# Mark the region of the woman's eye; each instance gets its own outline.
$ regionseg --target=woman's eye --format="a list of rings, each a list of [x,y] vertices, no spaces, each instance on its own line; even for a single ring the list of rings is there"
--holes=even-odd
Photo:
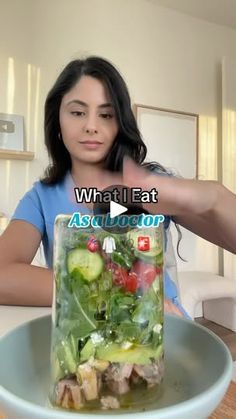
[[[105,119],[109,119],[113,118],[113,115],[112,114],[104,113],[100,115],[102,116],[101,117]]]
[[[75,116],[81,116],[85,114],[84,112],[80,111],[71,111],[71,114]]]

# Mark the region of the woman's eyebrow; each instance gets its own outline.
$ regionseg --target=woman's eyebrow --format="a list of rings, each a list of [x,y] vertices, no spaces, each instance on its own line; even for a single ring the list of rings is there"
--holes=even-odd
[[[85,107],[86,107],[90,106],[86,103],[78,99],[75,99],[70,101],[66,104],[68,105],[73,104],[77,104],[81,105]],[[106,103],[104,103],[100,105],[98,105],[98,108],[102,108],[113,107],[112,103],[108,102]]]

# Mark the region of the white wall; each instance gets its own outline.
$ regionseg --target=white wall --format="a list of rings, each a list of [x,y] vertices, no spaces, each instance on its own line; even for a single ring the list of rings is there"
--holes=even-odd
[[[36,66],[32,57],[36,46],[34,35],[35,16],[33,10],[35,1],[29,0],[14,0],[6,1],[0,0],[1,23],[0,28],[0,113],[12,113],[19,114],[24,116],[24,127],[26,138],[27,149],[35,151],[36,157],[33,162],[28,162],[12,160],[10,161],[0,160],[0,177],[1,181],[0,196],[0,210],[10,216],[23,193],[29,188],[34,180],[40,175],[45,164],[45,160],[46,154],[43,150],[42,131],[42,111],[44,98],[41,95],[41,90],[39,84],[40,68]]]
[[[45,97],[57,75],[68,61],[83,54],[97,54],[110,59],[122,73],[128,83],[133,102],[201,114],[202,118],[215,126],[212,142],[216,142],[216,118],[220,116],[221,94],[220,64],[222,56],[236,57],[236,31],[199,20],[159,6],[147,0],[49,0],[7,0],[0,0],[1,12],[0,41],[0,112],[6,112],[10,109],[13,113],[24,114],[27,144],[30,150],[36,153],[35,161],[29,162],[0,160],[0,177],[3,185],[0,191],[0,210],[10,215],[22,195],[41,174],[47,163],[47,157],[43,144],[43,108]],[[12,97],[9,69],[14,66],[15,84],[15,92]],[[216,248],[204,243],[209,252],[210,258],[216,260]],[[200,174],[204,177],[209,175],[202,164]],[[215,269],[210,261],[204,268]],[[202,262],[199,258],[194,263],[200,267]],[[200,251],[205,262],[205,251]]]

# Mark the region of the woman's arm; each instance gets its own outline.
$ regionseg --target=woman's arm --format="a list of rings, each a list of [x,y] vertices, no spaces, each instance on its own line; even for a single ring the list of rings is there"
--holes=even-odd
[[[129,159],[124,162],[123,183],[131,187],[140,187],[144,190],[150,190],[154,187],[158,192],[158,203],[145,204],[144,207],[150,212],[157,214],[172,215],[175,221],[192,232],[217,245],[233,253],[236,253],[236,195],[219,183],[215,181],[202,181],[190,179],[185,179],[154,174],[137,165]]]
[[[38,230],[31,224],[24,221],[14,220],[9,225],[0,237],[0,304],[5,305],[50,306],[52,302],[52,295],[53,275],[51,270],[31,265],[33,259],[40,244],[41,236]]]
[[[156,180],[156,187],[159,188],[159,201],[158,205],[160,213],[162,208],[165,210],[165,203],[168,199],[168,179],[171,183],[173,198],[171,214],[176,222],[199,236],[233,253],[236,253],[236,195],[219,183],[214,181],[203,181],[167,178],[165,185],[162,179]]]
[[[173,202],[173,217],[175,221],[184,227],[203,238],[233,253],[236,253],[236,222],[235,218],[236,210],[236,195],[217,182],[211,181],[202,181],[178,179],[173,179],[175,192],[175,202]],[[160,194],[160,207],[163,205],[161,192]]]

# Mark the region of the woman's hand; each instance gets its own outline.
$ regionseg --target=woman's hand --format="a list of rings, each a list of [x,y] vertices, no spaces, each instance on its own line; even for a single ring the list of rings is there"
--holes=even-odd
[[[183,313],[180,310],[170,299],[165,299],[164,302],[164,309],[165,313],[175,314],[176,315],[182,317],[184,317]]]
[[[220,185],[214,181],[200,181],[189,179],[177,178],[173,176],[163,175],[159,175],[137,164],[130,157],[125,157],[123,163],[123,170],[122,174],[110,172],[105,170],[101,170],[93,181],[96,187],[101,190],[113,185],[122,185],[125,187],[134,188],[132,187],[140,188],[144,191],[150,191],[154,188],[158,193],[158,202],[143,203],[143,207],[149,212],[155,214],[161,214],[174,216],[181,216],[187,213],[199,215],[207,213],[216,203],[218,196],[218,190]]]
[[[130,188],[134,187],[138,187],[145,191],[151,191],[154,187],[158,192],[158,203],[146,203],[142,206],[149,212],[155,214],[160,214],[172,216],[177,223],[203,238],[231,252],[236,254],[236,224],[235,220],[236,206],[236,195],[219,183],[215,181],[201,181],[193,179],[189,179],[177,178],[173,176],[164,176],[151,172],[137,164],[129,158],[124,158],[123,171],[122,175],[102,170],[95,180],[97,188],[101,190],[112,185],[123,185]]]
[[[216,181],[188,179],[180,179],[173,176],[159,176],[139,166],[130,159],[124,159],[123,183],[130,187],[135,186],[141,187],[144,190],[150,190],[154,187],[158,192],[158,203],[142,204],[150,213],[157,214],[171,215],[176,222],[201,237],[235,254],[236,254],[236,224],[235,220],[236,206],[236,195]]]
[[[201,181],[193,179],[189,179],[177,178],[173,176],[164,176],[152,173],[137,165],[130,159],[125,159],[123,171],[123,184],[131,187],[136,186],[140,187],[144,190],[150,190],[154,187],[158,192],[158,203],[149,203],[143,205],[145,209],[154,214],[171,215],[176,222],[194,233],[207,240],[235,254],[236,254],[236,223],[235,219],[236,207],[236,195],[221,184],[215,181]]]
[[[166,176],[161,176],[155,173],[153,173],[141,166],[135,163],[132,159],[125,157],[123,163],[123,170],[122,174],[111,172],[104,170],[100,170],[93,179],[93,183],[100,191],[114,185],[122,185],[125,187],[134,188],[140,188],[144,191],[151,191],[154,187],[158,193],[158,202],[143,204],[143,207],[149,212],[155,214],[173,215],[182,213],[188,202],[191,202],[187,196],[186,203],[184,203],[183,194],[183,184],[187,180]],[[177,185],[181,184],[179,187],[179,192],[178,194]]]

